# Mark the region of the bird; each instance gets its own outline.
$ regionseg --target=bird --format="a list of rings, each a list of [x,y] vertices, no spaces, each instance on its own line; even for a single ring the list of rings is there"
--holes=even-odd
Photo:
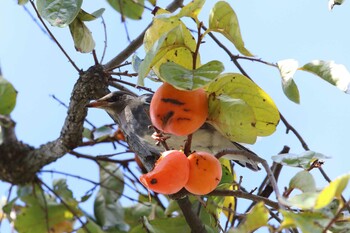
[[[148,171],[152,170],[155,162],[164,150],[161,143],[156,143],[153,135],[155,131],[152,125],[149,115],[149,109],[153,94],[144,94],[139,96],[135,94],[124,91],[115,91],[106,95],[99,99],[95,100],[87,105],[88,108],[97,108],[104,109],[117,124],[122,131],[131,150],[140,157],[142,162]],[[224,149],[233,149],[248,152],[252,154],[254,159],[256,154],[237,142],[233,142],[224,136],[211,125],[206,122],[196,131],[192,134],[191,151],[205,151],[214,154]],[[246,156],[247,153],[237,154],[231,155],[230,154],[223,156],[233,160],[240,165],[248,168],[254,171],[260,171],[259,162],[251,158]],[[165,133],[166,142],[170,149],[179,149],[184,147],[187,137],[183,136],[167,135]]]

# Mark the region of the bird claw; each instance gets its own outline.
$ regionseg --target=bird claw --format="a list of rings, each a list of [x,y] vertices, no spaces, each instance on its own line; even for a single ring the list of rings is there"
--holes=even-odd
[[[154,132],[151,137],[156,141],[156,145],[159,145],[161,142],[165,142],[168,138],[169,140],[170,136],[166,136],[161,132]]]

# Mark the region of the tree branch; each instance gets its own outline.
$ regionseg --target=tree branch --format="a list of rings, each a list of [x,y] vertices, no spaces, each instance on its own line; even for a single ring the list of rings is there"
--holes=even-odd
[[[185,197],[178,199],[177,202],[186,220],[186,221],[190,227],[192,233],[205,233],[207,232],[204,225],[203,224],[196,214],[194,213],[192,209],[192,205],[190,201],[189,200],[188,196],[185,196]]]
[[[28,145],[16,140],[5,140],[0,146],[0,179],[15,184],[23,184],[28,182],[34,180],[36,172],[40,170],[44,166],[56,160],[61,157],[69,151],[75,148],[81,144],[84,120],[87,114],[86,106],[90,100],[98,98],[108,93],[108,76],[104,71],[102,65],[95,65],[82,74],[80,76],[73,89],[66,119],[61,131],[60,137],[55,140],[45,144],[36,149]]]

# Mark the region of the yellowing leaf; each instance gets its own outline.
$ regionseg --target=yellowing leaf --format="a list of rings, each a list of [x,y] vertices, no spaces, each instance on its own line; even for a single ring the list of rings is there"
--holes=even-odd
[[[38,10],[38,11],[42,17],[48,21],[52,26],[63,27],[64,27],[72,23],[80,11],[83,0],[37,0],[36,3]]]
[[[205,2],[205,0],[194,0],[192,1],[183,7],[177,16],[178,18],[185,16],[191,17],[195,19],[197,19],[197,17]]]
[[[143,86],[143,80],[149,72],[152,67],[156,74],[160,76],[158,71],[161,64],[168,61],[172,61],[187,68],[192,68],[192,56],[191,50],[187,45],[184,38],[184,30],[189,30],[182,25],[179,25],[170,31],[164,34],[153,44],[151,49],[147,52],[146,56],[139,66],[139,75],[138,84]]]
[[[234,229],[229,230],[228,233],[241,233],[254,232],[255,230],[268,225],[269,212],[262,202],[258,202],[253,208],[247,215],[245,221],[236,228]]]
[[[92,21],[98,18],[103,14],[105,10],[104,8],[100,8],[100,9],[92,13],[88,13],[83,10],[80,11],[78,15],[78,18],[82,21]]]
[[[75,47],[77,51],[84,53],[88,53],[92,51],[95,47],[95,43],[92,37],[92,35],[90,31],[86,26],[83,21],[79,20],[81,19],[76,18],[69,26],[71,34],[73,38]]]
[[[193,69],[193,54],[196,48],[196,42],[190,31],[186,27],[182,21],[178,17],[162,18],[165,15],[169,15],[167,10],[159,9],[156,14],[153,20],[152,25],[146,32],[144,38],[144,47],[147,53],[145,59],[155,59],[151,61],[143,62],[144,64],[140,66],[138,84],[143,86],[143,80],[151,69],[153,70],[155,74],[159,77],[160,73],[159,71],[161,64],[168,62],[173,62],[188,69]],[[200,57],[198,53],[196,60],[196,67],[200,67]],[[172,39],[166,38],[175,33],[177,33],[177,37],[175,41]]]
[[[301,232],[306,233],[322,233],[324,229],[324,228],[328,223],[332,219],[328,217],[321,213],[303,212],[299,213],[295,213],[291,211],[287,211],[283,210],[280,212],[282,213],[284,218],[282,222],[278,231],[281,231],[283,229],[292,227],[296,227],[300,228]]]
[[[243,75],[236,73],[226,73],[218,76],[207,88],[207,92],[209,96],[209,111],[208,122],[212,124],[216,129],[231,140],[239,142],[249,143],[253,144],[256,140],[257,136],[268,136],[274,132],[279,121],[279,113],[277,108],[272,99],[259,87],[253,82]]]
[[[231,7],[229,3],[222,1],[218,1],[213,8],[210,13],[209,24],[209,30],[221,33],[229,40],[234,44],[238,51],[244,55],[249,56],[253,56],[245,47],[241,34],[237,17],[234,11]]]
[[[107,0],[110,5],[124,17],[137,20],[141,19],[144,9],[144,0]]]
[[[194,90],[200,88],[207,85],[221,73],[225,69],[222,63],[218,61],[212,61],[207,63],[196,69],[192,70],[187,69],[184,67],[172,62],[163,63],[160,67],[160,75],[161,79],[171,84],[179,89],[186,90]]]
[[[328,82],[337,87],[348,94],[350,93],[350,74],[346,67],[345,66],[340,64],[337,64],[333,61],[329,61],[315,60],[311,62],[306,64],[302,67],[299,69],[310,72],[318,76]]]
[[[348,184],[350,178],[350,174],[346,174],[346,175],[341,176],[332,181],[327,187],[323,189],[316,200],[315,209],[320,209],[326,206],[335,198],[341,199],[341,197],[342,193]]]
[[[280,61],[277,64],[282,80],[282,87],[285,94],[290,100],[296,103],[300,103],[300,98],[299,91],[293,79],[293,77],[295,73],[298,68],[298,63],[296,60],[292,59],[288,59]]]

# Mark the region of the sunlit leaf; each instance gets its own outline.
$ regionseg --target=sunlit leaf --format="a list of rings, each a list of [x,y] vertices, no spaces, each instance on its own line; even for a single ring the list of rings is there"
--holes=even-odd
[[[218,1],[213,8],[210,13],[209,24],[209,28],[210,30],[218,32],[222,34],[229,40],[234,44],[238,51],[244,55],[249,56],[253,56],[245,47],[241,34],[237,17],[234,11],[231,7],[229,3],[222,1]]]
[[[331,157],[312,151],[306,151],[298,155],[289,153],[285,154],[281,154],[277,155],[271,157],[274,162],[279,163],[286,166],[296,167],[300,167],[306,169],[310,168],[310,167],[314,161],[319,160],[329,159]]]
[[[315,209],[319,209],[324,207],[326,206],[335,198],[341,199],[341,197],[342,193],[347,186],[350,178],[350,174],[346,174],[346,175],[341,176],[332,181],[327,187],[322,190],[316,202]]]
[[[226,73],[218,76],[207,88],[207,92],[209,96],[209,111],[208,122],[224,135],[233,141],[253,144],[256,140],[257,136],[268,136],[274,132],[279,121],[279,113],[277,108],[272,99],[263,90],[250,80],[241,74],[235,73]]]
[[[104,8],[100,8],[100,9],[92,13],[88,13],[83,10],[80,11],[78,15],[78,18],[82,21],[92,21],[98,18],[103,14],[105,10]]]
[[[243,223],[238,226],[237,228],[229,230],[228,233],[241,233],[254,232],[255,230],[268,225],[269,216],[269,212],[267,208],[264,206],[263,202],[258,202],[252,209],[252,210],[247,213],[246,218]]]
[[[195,19],[196,19],[202,8],[205,2],[205,0],[193,0],[183,7],[181,9],[178,15],[176,16],[180,18],[186,16],[191,17]]]
[[[124,17],[136,20],[140,20],[142,17],[142,16],[144,9],[144,0],[122,0],[124,1],[118,0],[107,0],[110,5]]]
[[[307,171],[304,170],[299,172],[290,180],[289,184],[289,188],[302,190],[300,191],[304,192],[315,192],[316,190],[316,184],[314,179],[312,175]]]
[[[119,229],[126,229],[126,225],[124,221],[124,212],[122,206],[118,200],[123,192],[124,186],[124,178],[123,174],[119,165],[112,163],[100,163],[100,181],[101,185],[100,189],[97,194],[94,204],[94,211],[96,218],[97,223],[101,226],[108,227],[116,227]]]
[[[340,5],[346,0],[329,0],[328,2],[328,6],[329,10],[332,10],[335,5]]]
[[[296,103],[300,103],[300,98],[299,91],[293,79],[293,77],[295,73],[298,68],[298,63],[296,60],[292,59],[286,59],[288,60],[283,60],[278,62],[277,64],[282,80],[282,87],[285,94],[290,100]]]
[[[169,62],[165,63],[160,66],[160,74],[162,79],[167,82],[179,89],[186,90],[195,90],[203,87],[207,85],[221,73],[225,69],[222,63],[218,61],[212,61],[205,64],[194,70],[190,70],[173,62]]]
[[[72,23],[77,16],[81,8],[81,7],[83,0],[37,0],[36,3],[39,12],[41,16],[49,22],[52,26],[63,27],[64,27]]]
[[[299,69],[310,72],[318,76],[328,82],[337,87],[342,91],[347,93],[348,95],[350,92],[349,88],[350,86],[350,74],[346,67],[345,66],[341,64],[337,64],[333,61],[332,61],[315,60],[311,62],[306,64],[302,67]]]
[[[189,57],[184,54],[191,53],[185,42],[184,37],[184,26],[180,25],[163,35],[154,43],[151,49],[147,52],[146,56],[140,65],[139,70],[139,75],[138,84],[143,86],[143,80],[149,72],[152,67],[155,72],[157,71],[153,66],[157,65],[159,70],[159,65],[167,61],[167,60],[172,61],[174,60],[173,57],[178,57],[180,58]],[[187,65],[184,67],[188,67],[188,60],[184,59]],[[183,63],[177,63],[181,65]]]
[[[163,44],[165,38],[169,33],[177,28],[178,34],[175,42],[173,38],[169,41],[175,43],[173,47],[169,42],[165,41],[164,46],[168,48],[166,50],[160,49],[159,54],[161,56],[156,56],[153,62],[147,70],[142,71],[140,67],[141,79],[139,73],[139,85],[142,84],[143,79],[147,74],[151,68],[157,76],[160,76],[159,71],[161,64],[168,62],[173,62],[182,66],[188,69],[193,69],[193,54],[196,49],[196,42],[190,31],[186,27],[184,23],[176,17],[172,17],[165,20],[158,17],[170,14],[168,11],[162,9],[158,9],[152,23],[152,25],[146,32],[144,38],[144,47],[146,52],[147,52],[145,60],[148,56],[158,52],[158,51],[154,49],[158,46],[161,46],[160,41],[163,40],[162,42]],[[197,53],[196,63],[196,67],[200,67],[200,57]]]
[[[16,104],[17,91],[15,89],[12,84],[2,77],[0,73],[0,114],[6,115],[11,113],[14,108]]]

